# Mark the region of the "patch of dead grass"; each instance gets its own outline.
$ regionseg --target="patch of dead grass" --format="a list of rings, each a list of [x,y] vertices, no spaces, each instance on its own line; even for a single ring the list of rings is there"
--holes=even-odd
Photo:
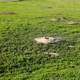
[[[0,15],[15,15],[17,13],[13,12],[0,12]]]

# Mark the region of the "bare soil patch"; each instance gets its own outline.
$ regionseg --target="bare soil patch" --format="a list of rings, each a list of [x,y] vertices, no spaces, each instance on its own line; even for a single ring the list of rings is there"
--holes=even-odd
[[[50,20],[50,21],[59,23],[63,23],[64,22],[66,24],[71,25],[75,25],[80,24],[80,20],[70,18],[62,17],[55,17],[51,19]]]
[[[67,24],[71,25],[75,25],[80,24],[80,22],[76,21],[67,21]]]
[[[13,12],[0,12],[0,15],[15,15],[17,13]]]
[[[63,17],[56,17],[51,19],[50,20],[50,21],[57,22],[63,21],[61,22],[66,21],[67,21],[67,18]]]
[[[61,41],[62,39],[59,37],[39,37],[34,39],[37,43],[48,44],[53,43],[57,43]]]

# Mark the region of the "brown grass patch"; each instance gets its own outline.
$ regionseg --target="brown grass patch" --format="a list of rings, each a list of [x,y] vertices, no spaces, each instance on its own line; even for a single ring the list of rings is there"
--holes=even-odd
[[[13,12],[0,12],[0,15],[15,15],[17,13]]]

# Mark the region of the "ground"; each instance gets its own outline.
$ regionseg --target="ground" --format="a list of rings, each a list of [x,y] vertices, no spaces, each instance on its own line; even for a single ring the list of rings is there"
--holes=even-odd
[[[80,1],[78,0],[34,0],[23,0],[25,1],[9,2],[0,2],[0,80],[79,80],[80,78]],[[33,40],[38,37],[44,37],[42,36],[47,36],[54,37],[54,36],[62,38],[62,41],[55,44],[38,44]],[[55,57],[50,56],[52,55],[45,54],[43,53],[56,53],[60,56]]]

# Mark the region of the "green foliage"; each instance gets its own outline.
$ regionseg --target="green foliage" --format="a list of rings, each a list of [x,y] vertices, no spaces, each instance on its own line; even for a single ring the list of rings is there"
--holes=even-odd
[[[0,12],[15,12],[15,14],[14,15],[10,14],[0,14],[0,80],[79,80],[80,78],[80,72],[79,68],[80,64],[80,24],[76,24],[72,25],[67,24],[66,25],[64,21],[57,21],[55,22],[50,20],[56,18],[64,17],[69,20],[78,21],[80,21],[79,15],[80,13],[79,11],[80,5],[79,6],[80,1],[78,0],[75,1],[75,7],[74,4],[74,0],[63,0],[63,2],[61,2],[61,0],[38,0],[24,0],[26,1],[16,2],[7,2],[5,3],[1,2],[0,5]],[[62,38],[63,39],[61,42],[54,44],[49,44],[45,45],[41,44],[37,44],[34,40],[34,38],[39,37],[41,36],[53,36],[51,37],[57,36]],[[43,54],[47,52],[54,52],[59,54],[59,56],[57,57],[52,57],[46,54]]]

